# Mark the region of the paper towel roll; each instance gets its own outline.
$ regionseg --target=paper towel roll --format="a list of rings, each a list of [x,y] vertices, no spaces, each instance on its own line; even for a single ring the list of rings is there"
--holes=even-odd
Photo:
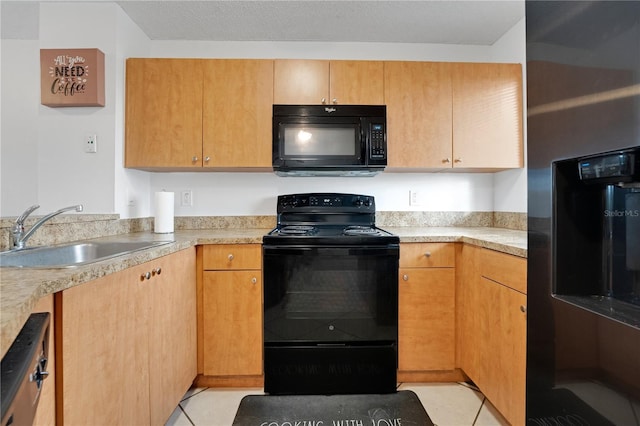
[[[155,192],[155,209],[154,232],[157,233],[174,233],[174,192]]]

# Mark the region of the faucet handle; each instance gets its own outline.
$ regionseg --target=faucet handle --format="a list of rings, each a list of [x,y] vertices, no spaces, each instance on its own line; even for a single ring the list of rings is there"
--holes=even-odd
[[[18,225],[23,225],[28,216],[34,211],[40,207],[41,206],[36,204],[28,208],[17,218],[15,223]]]

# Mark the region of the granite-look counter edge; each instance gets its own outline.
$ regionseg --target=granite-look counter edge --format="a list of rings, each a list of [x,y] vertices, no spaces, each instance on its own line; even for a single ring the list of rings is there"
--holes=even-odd
[[[231,228],[227,229],[193,230],[181,230],[171,234],[155,234],[148,232],[132,233],[94,239],[102,241],[122,241],[175,240],[172,243],[87,265],[64,269],[0,268],[0,351],[3,357],[9,348],[39,299],[43,297],[131,267],[196,245],[209,244],[221,244],[262,243],[262,237],[269,229],[254,228],[254,229]],[[483,227],[383,227],[387,230],[398,235],[401,242],[463,242],[523,257],[527,255],[527,232],[507,229]]]

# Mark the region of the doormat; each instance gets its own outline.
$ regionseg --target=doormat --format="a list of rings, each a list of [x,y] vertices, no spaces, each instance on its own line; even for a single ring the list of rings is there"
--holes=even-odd
[[[324,395],[250,395],[243,398],[234,419],[233,426],[406,426],[410,425],[421,426],[430,426],[434,425],[415,393],[411,391],[406,390],[388,394]]]

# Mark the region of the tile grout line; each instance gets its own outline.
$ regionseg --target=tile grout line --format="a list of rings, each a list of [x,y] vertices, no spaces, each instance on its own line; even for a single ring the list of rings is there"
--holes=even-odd
[[[486,396],[483,395],[482,401],[477,413],[472,423],[472,426],[476,426],[475,425],[479,417],[483,407],[486,400]]]
[[[190,417],[186,411],[184,407],[182,407],[182,401],[178,406],[184,415],[190,423],[193,426],[195,426],[195,424]]]

